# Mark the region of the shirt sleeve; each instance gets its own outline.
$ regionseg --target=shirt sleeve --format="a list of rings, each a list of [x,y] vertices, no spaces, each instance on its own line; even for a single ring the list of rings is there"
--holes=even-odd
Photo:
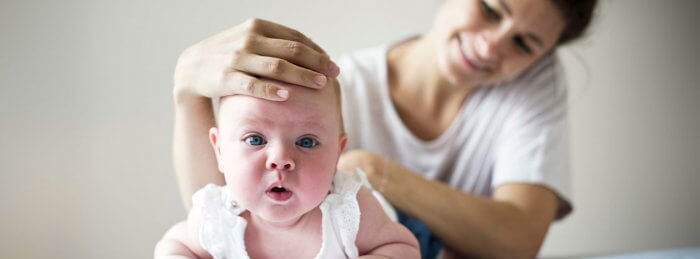
[[[511,95],[512,99],[511,106],[512,111],[505,124],[496,146],[492,188],[508,183],[529,183],[541,185],[553,191],[559,198],[556,219],[561,219],[572,211],[571,196],[569,144],[569,134],[567,112],[567,102],[566,87],[561,70],[552,62],[548,67],[541,69],[533,76],[529,78],[521,78],[519,84],[514,86],[515,91]]]

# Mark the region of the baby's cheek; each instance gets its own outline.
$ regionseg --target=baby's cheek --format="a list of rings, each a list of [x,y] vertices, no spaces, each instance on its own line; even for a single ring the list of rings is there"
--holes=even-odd
[[[221,146],[221,154],[219,163],[229,171],[238,171],[245,170],[245,167],[249,166],[253,166],[253,161],[254,161],[249,152],[245,152],[235,145],[227,144]]]
[[[242,206],[248,207],[259,202],[259,191],[265,187],[260,186],[260,182],[259,175],[246,170],[245,168],[236,168],[226,174],[226,183],[231,189],[234,196],[234,199],[241,203]]]
[[[335,173],[335,166],[326,165],[322,167],[316,168],[314,176],[311,177],[314,178],[309,180],[314,183],[313,186],[314,192],[323,196],[327,193],[330,188],[332,184],[333,177]]]
[[[331,185],[330,181],[317,181],[320,179],[316,179],[318,180],[312,185],[307,185],[306,188],[307,188],[304,192],[305,199],[309,201],[308,205],[312,205],[316,206],[322,202],[327,196],[330,189]]]

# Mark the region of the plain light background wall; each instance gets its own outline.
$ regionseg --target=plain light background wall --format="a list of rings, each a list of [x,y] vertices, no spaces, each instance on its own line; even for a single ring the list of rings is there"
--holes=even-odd
[[[173,66],[180,51],[203,38],[255,16],[269,19],[294,27],[310,36],[334,55],[396,40],[428,30],[440,1],[365,0],[351,1],[250,1],[161,1],[22,1],[0,1],[0,215],[0,258],[149,258],[155,243],[169,226],[185,217],[176,187],[171,158],[172,117],[171,84]],[[574,196],[575,213],[552,227],[540,256],[565,256],[592,255],[654,249],[700,246],[700,118],[700,67],[698,18],[700,1],[604,0],[588,39],[560,50],[570,83]]]

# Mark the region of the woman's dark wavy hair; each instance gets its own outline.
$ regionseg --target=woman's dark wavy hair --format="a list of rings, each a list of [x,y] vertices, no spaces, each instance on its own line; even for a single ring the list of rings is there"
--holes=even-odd
[[[592,19],[597,2],[597,0],[551,0],[560,11],[565,22],[566,26],[559,38],[556,45],[562,45],[581,37],[584,33],[589,25]]]

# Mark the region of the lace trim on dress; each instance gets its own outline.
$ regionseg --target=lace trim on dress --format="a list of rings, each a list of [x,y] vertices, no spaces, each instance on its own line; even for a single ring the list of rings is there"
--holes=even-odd
[[[245,249],[244,243],[244,232],[247,224],[245,220],[237,215],[246,210],[239,206],[232,206],[229,193],[225,191],[225,187],[219,186],[213,184],[209,184],[193,195],[193,209],[197,209],[201,211],[201,223],[199,235],[201,246],[210,253],[213,258],[249,258]]]
[[[348,258],[354,258],[358,257],[358,251],[355,242],[360,222],[360,211],[356,196],[361,186],[361,182],[359,177],[356,172],[350,173],[337,172],[334,181],[331,193],[326,198],[323,204],[328,204],[330,216],[328,215],[333,221],[334,225],[339,233],[342,245],[345,253]]]

